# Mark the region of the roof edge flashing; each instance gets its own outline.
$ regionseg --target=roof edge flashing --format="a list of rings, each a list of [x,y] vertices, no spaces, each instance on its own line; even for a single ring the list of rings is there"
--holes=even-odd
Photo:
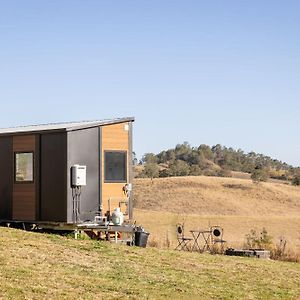
[[[43,133],[50,132],[59,132],[57,131],[63,132],[79,130],[102,126],[127,122],[133,122],[135,121],[134,117],[126,117],[122,118],[110,119],[100,120],[88,121],[74,122],[56,123],[36,125],[24,126],[4,128],[0,129],[0,136],[9,135],[23,134],[27,134],[43,132]]]

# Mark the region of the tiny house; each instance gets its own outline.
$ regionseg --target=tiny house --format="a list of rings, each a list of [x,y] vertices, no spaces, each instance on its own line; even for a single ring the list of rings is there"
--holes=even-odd
[[[48,222],[56,222],[70,224],[93,221],[96,216],[109,216],[113,209],[120,207],[122,212],[132,219],[132,202],[130,193],[126,194],[124,187],[131,186],[132,176],[132,124],[135,118],[118,118],[120,119],[52,124],[0,129],[0,222],[25,222],[29,223]],[[75,190],[72,184],[72,167],[80,165],[86,169],[86,181],[80,190],[80,198],[74,197]],[[75,199],[77,203],[77,214],[75,219],[74,204]]]

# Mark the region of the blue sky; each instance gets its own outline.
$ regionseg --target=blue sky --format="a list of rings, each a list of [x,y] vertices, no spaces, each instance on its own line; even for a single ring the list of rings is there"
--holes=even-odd
[[[133,116],[137,119],[134,126],[134,148],[139,157],[146,152],[158,152],[185,141],[194,146],[204,143],[211,145],[219,143],[248,151],[260,152],[300,167],[300,140],[299,136],[300,116],[300,1],[155,1],[99,1],[54,0],[50,1],[0,1],[0,90],[1,112],[0,127],[41,123]]]

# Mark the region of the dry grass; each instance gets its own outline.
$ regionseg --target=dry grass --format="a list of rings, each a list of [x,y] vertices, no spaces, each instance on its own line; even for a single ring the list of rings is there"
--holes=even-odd
[[[253,184],[251,180],[231,178],[221,178],[200,176],[195,177],[160,178],[152,181],[148,179],[136,179],[134,183],[135,219],[151,232],[151,237],[160,245],[165,244],[165,237],[167,232],[171,238],[171,244],[175,244],[175,224],[186,220],[186,230],[201,228],[206,228],[211,225],[221,225],[225,231],[225,238],[230,246],[241,246],[247,233],[252,229],[261,230],[263,226],[274,237],[274,242],[282,236],[288,240],[288,247],[290,251],[300,252],[300,188],[278,183],[271,183]]]
[[[135,208],[141,209],[161,211],[167,211],[177,213],[208,215],[271,216],[299,216],[300,210],[300,188],[283,184],[266,183],[254,184],[249,180],[229,178],[207,177],[203,176],[195,177],[188,177],[159,178],[152,181],[149,179],[135,179],[134,184],[135,189],[134,192]]]
[[[154,239],[159,247],[165,247],[166,241],[167,234],[171,242],[170,248],[176,246],[176,236],[175,227],[177,223],[185,222],[185,227],[186,235],[190,235],[189,230],[196,229],[204,229],[214,225],[221,225],[224,229],[224,238],[227,242],[227,245],[231,247],[240,247],[244,244],[245,235],[252,229],[259,231],[265,226],[275,243],[283,235],[287,240],[287,245],[290,251],[300,252],[300,217],[291,217],[269,216],[265,217],[231,216],[206,216],[179,214],[164,212],[141,210],[136,209],[134,217],[138,223],[143,225],[151,234],[151,240]]]
[[[298,299],[300,295],[300,264],[232,257],[204,255],[151,248],[146,249],[116,245],[88,240],[75,240],[52,235],[41,234],[5,228],[0,228],[0,299],[167,299]]]

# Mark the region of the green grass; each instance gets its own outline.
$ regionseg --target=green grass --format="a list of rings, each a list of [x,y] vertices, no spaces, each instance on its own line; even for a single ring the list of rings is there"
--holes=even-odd
[[[235,257],[217,256],[206,254],[190,253],[150,248],[143,249],[87,240],[75,240],[68,238],[20,231],[12,229],[0,228],[0,298],[9,299],[113,299],[162,299],[166,298],[181,299],[300,299],[300,264]]]

